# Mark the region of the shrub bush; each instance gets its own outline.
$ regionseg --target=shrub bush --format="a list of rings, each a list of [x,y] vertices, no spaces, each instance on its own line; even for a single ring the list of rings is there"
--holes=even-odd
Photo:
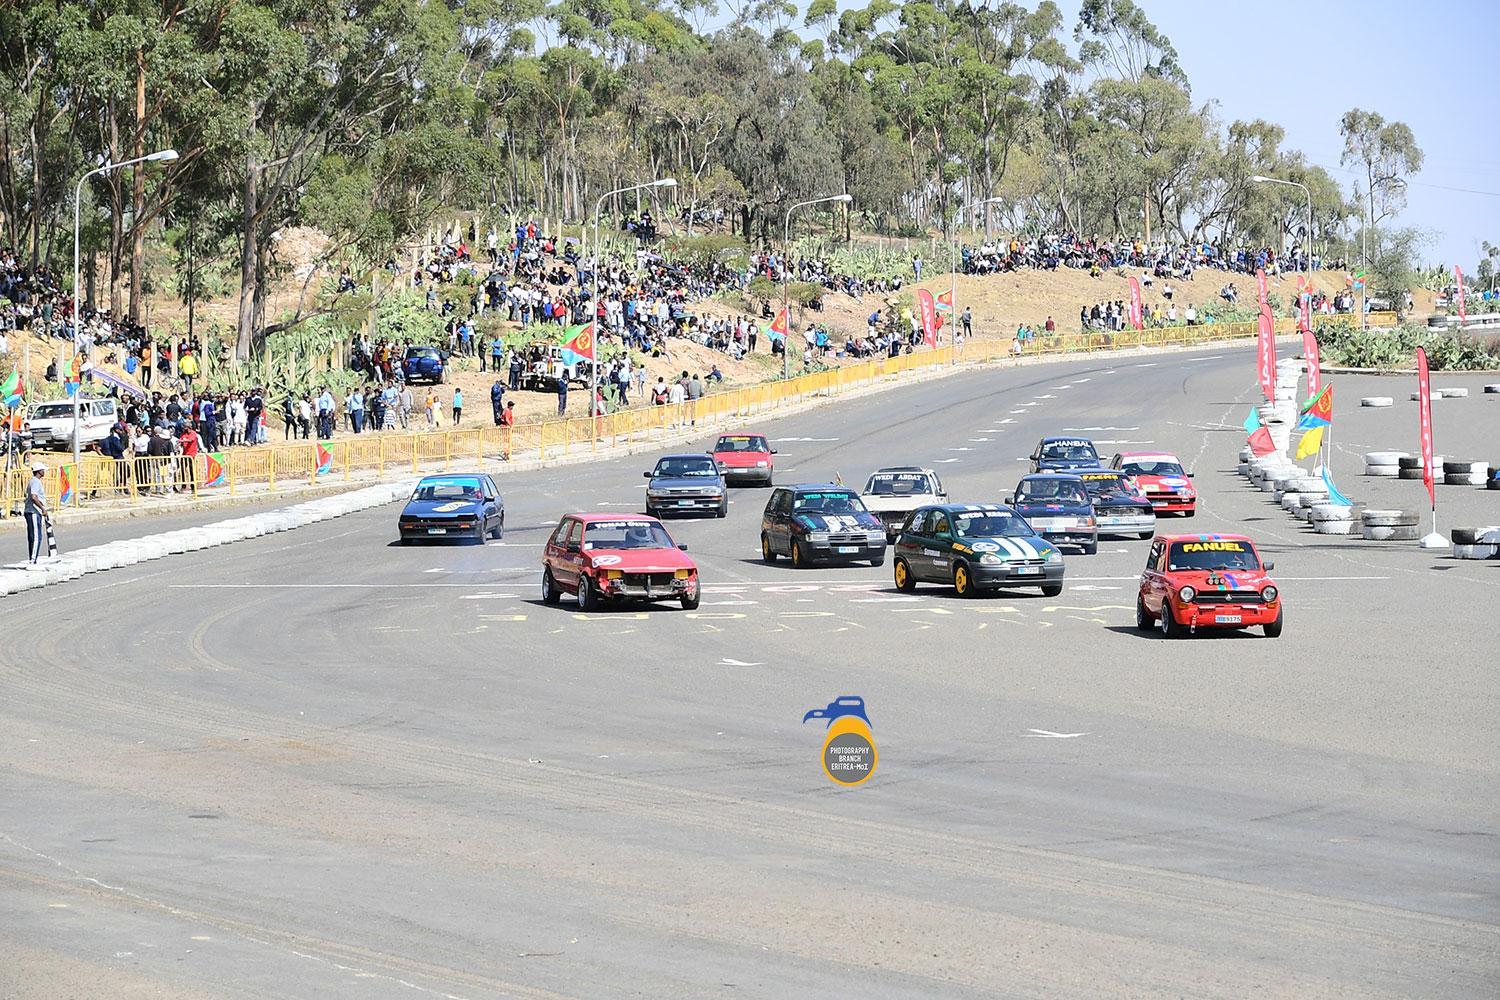
[[[1317,332],[1321,357],[1326,363],[1345,367],[1379,369],[1409,369],[1415,366],[1415,351],[1417,347],[1425,348],[1431,370],[1454,371],[1500,368],[1500,350],[1453,331],[1431,330],[1425,327],[1407,324],[1394,328],[1376,328],[1362,330],[1348,319],[1338,319],[1321,325]]]

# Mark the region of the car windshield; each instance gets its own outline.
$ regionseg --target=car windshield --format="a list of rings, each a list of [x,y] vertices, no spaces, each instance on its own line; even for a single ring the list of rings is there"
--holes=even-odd
[[[1075,481],[1066,480],[1040,479],[1038,480],[1023,480],[1017,490],[1017,498],[1024,501],[1065,504],[1089,504],[1083,485]]]
[[[1170,570],[1194,570],[1198,571],[1227,570],[1253,571],[1260,569],[1260,563],[1253,548],[1248,542],[1233,540],[1205,540],[1173,543],[1169,549],[1168,566]]]
[[[481,495],[481,487],[477,481],[470,480],[464,481],[447,480],[420,483],[412,496],[413,500],[430,501],[478,500]]]
[[[66,402],[53,402],[41,404],[32,408],[30,415],[31,420],[63,417],[71,417],[73,413],[72,403]]]
[[[665,478],[700,477],[714,477],[719,474],[713,459],[707,456],[691,456],[689,457],[665,458],[660,460],[654,469],[653,476]]]
[[[1123,470],[1132,475],[1165,476],[1184,476],[1184,470],[1179,463],[1173,460],[1140,459],[1126,461],[1122,463]]]
[[[1097,453],[1091,443],[1085,440],[1071,440],[1069,441],[1055,441],[1044,444],[1041,450],[1041,457],[1047,459],[1075,461],[1098,461]]]
[[[930,476],[920,473],[875,473],[868,481],[864,492],[869,495],[896,497],[914,495],[930,495],[936,493]]]
[[[625,521],[596,522],[585,525],[582,547],[585,551],[616,549],[655,549],[676,547],[662,525],[654,521]]]
[[[952,515],[955,532],[959,538],[1022,537],[1032,536],[1033,532],[1022,518],[1009,513],[985,511],[987,512],[957,512]]]
[[[715,452],[767,452],[769,448],[765,438],[761,436],[723,436],[718,441],[715,447]]]
[[[797,495],[794,502],[794,511],[798,513],[851,514],[863,512],[867,510],[857,495],[847,491],[804,492]]]
[[[1097,496],[1118,493],[1133,493],[1134,491],[1129,479],[1122,473],[1086,473],[1080,474],[1086,489],[1091,496]]]

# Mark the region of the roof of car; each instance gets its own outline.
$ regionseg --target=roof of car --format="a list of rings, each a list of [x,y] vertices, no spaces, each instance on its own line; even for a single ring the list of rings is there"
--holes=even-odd
[[[1021,481],[1058,479],[1076,481],[1081,483],[1082,479],[1076,470],[1063,471],[1055,470],[1045,470],[1037,473],[1030,473],[1022,477]]]
[[[875,474],[888,473],[931,473],[931,470],[914,466],[894,466],[880,468],[875,471]]]
[[[1234,541],[1249,542],[1253,545],[1253,540],[1246,535],[1230,533],[1223,533],[1219,534],[1182,534],[1158,535],[1157,540],[1170,544],[1180,542]]]
[[[822,491],[832,490],[843,491],[852,493],[857,492],[853,487],[836,483],[825,482],[821,483],[800,483],[785,487],[795,493],[799,492]]]
[[[688,458],[699,459],[705,459],[709,457],[707,454],[700,452],[694,452],[690,453],[676,453],[660,456],[658,462],[670,459],[684,459]]]
[[[640,522],[638,521],[659,522],[656,517],[635,513],[602,512],[580,512],[564,515],[565,518],[582,521],[585,525],[600,522],[623,521]]]
[[[459,482],[476,482],[485,477],[483,473],[447,473],[425,476],[419,480],[418,487],[423,485]]]
[[[1117,455],[1122,459],[1150,459],[1167,460],[1175,462],[1180,461],[1175,454],[1163,452],[1122,452]]]
[[[924,505],[918,510],[936,509],[951,513],[976,512],[985,512],[1015,514],[1014,510],[1007,505],[990,503],[982,504],[947,503],[945,504],[936,504]]]
[[[1046,435],[1041,439],[1041,443],[1045,443],[1057,441],[1084,441],[1093,444],[1091,439],[1081,434]]]
[[[766,437],[765,433],[753,431],[742,431],[740,432],[725,432],[718,435],[718,439],[731,438],[735,438]]]

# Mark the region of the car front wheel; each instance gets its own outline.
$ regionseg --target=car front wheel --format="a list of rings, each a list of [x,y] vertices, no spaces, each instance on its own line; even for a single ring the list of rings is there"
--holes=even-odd
[[[1267,623],[1264,627],[1264,632],[1267,638],[1277,638],[1282,634],[1283,624],[1283,609],[1279,608],[1276,617],[1273,622]]]
[[[791,542],[791,561],[794,568],[805,568],[809,562],[801,542],[795,539]]]
[[[579,579],[577,595],[578,610],[586,612],[594,610],[598,606],[599,600],[592,581],[587,575],[581,575]]]
[[[1060,583],[1054,584],[1046,584],[1041,587],[1042,594],[1046,597],[1054,597],[1059,596],[1062,592],[1064,586]]]
[[[974,596],[975,591],[969,568],[961,563],[954,568],[953,575],[953,584],[955,591],[959,597],[966,598]]]
[[[1160,626],[1164,637],[1168,639],[1176,639],[1184,637],[1187,631],[1186,627],[1177,622],[1169,601],[1163,600],[1160,616]]]
[[[695,589],[689,593],[685,592],[681,598],[681,606],[684,610],[689,611],[695,610],[699,607],[701,599],[701,590]]]

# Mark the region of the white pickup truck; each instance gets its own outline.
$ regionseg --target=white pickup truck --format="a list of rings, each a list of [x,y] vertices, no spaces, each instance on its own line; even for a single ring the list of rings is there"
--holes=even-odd
[[[867,509],[882,521],[886,529],[888,540],[893,542],[908,515],[918,507],[947,502],[947,494],[938,476],[933,470],[916,467],[890,467],[880,469],[871,475],[862,491],[861,498]]]
[[[74,429],[74,404],[72,399],[45,401],[30,407],[27,415],[36,448],[54,448],[68,450],[73,447]],[[80,449],[107,437],[111,428],[119,419],[116,401],[110,398],[98,399],[84,397],[79,401],[77,425]]]

